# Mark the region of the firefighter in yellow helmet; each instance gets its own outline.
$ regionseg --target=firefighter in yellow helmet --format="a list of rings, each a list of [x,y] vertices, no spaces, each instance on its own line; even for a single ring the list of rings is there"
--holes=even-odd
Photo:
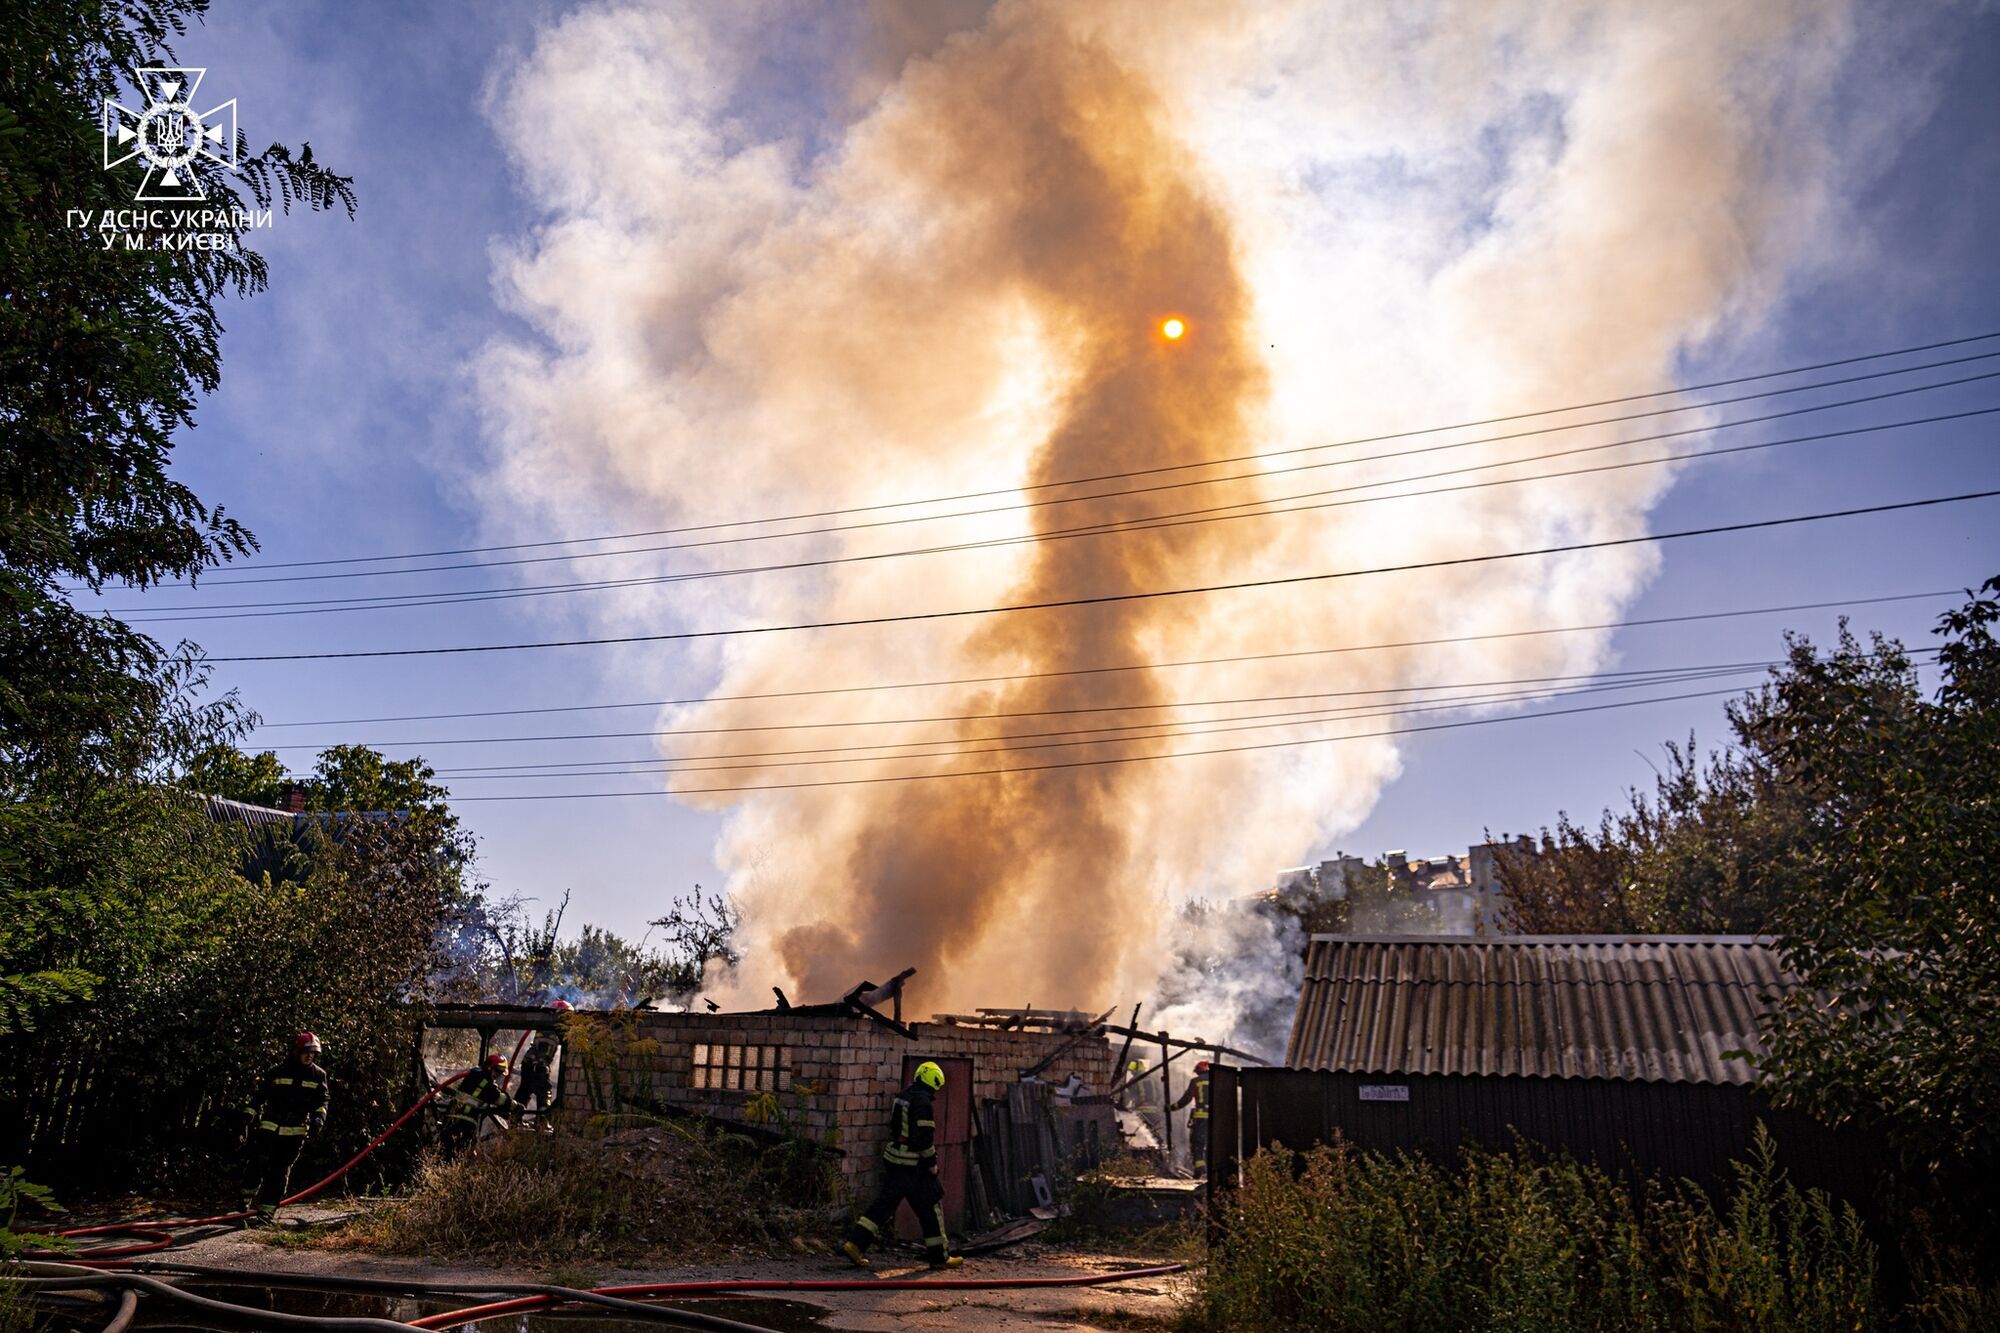
[[[841,1248],[855,1266],[869,1267],[866,1250],[884,1236],[884,1229],[892,1225],[899,1205],[907,1199],[924,1228],[927,1258],[932,1268],[955,1268],[963,1262],[960,1257],[949,1254],[935,1144],[935,1094],[945,1086],[944,1072],[934,1061],[920,1063],[912,1083],[891,1104],[888,1140],[883,1150],[884,1180],[878,1196],[848,1229]]]

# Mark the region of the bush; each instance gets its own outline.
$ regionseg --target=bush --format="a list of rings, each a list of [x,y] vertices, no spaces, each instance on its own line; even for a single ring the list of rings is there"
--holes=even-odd
[[[1691,1189],[1635,1196],[1605,1173],[1566,1158],[1541,1161],[1524,1152],[1473,1152],[1455,1172],[1421,1159],[1360,1152],[1341,1142],[1298,1156],[1282,1149],[1260,1153],[1245,1164],[1242,1187],[1225,1207],[1223,1238],[1190,1298],[1191,1327],[1234,1329],[1582,1330],[1719,1329],[1809,1333],[1878,1327],[1882,1321],[1874,1251],[1852,1209],[1793,1186],[1775,1166],[1770,1140],[1762,1137],[1723,1209]]]

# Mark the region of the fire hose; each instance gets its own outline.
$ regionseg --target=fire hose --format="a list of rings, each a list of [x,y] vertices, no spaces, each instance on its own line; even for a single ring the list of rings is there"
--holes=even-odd
[[[240,1222],[254,1215],[254,1210],[246,1209],[202,1218],[123,1221],[55,1231],[52,1235],[65,1239],[102,1235],[137,1236],[145,1238],[141,1244],[103,1247],[72,1254],[45,1252],[35,1257],[102,1259],[124,1258],[167,1248],[179,1243],[175,1237],[156,1238],[153,1233]],[[281,1207],[309,1199],[341,1179],[405,1125],[446,1088],[476,1072],[467,1069],[438,1081],[387,1128],[337,1169],[314,1184],[279,1201]]]
[[[589,1295],[652,1299],[709,1295],[739,1295],[750,1292],[801,1292],[867,1290],[1008,1290],[1083,1287],[1167,1275],[1185,1270],[1185,1264],[1173,1263],[1143,1268],[1063,1277],[879,1279],[769,1280],[713,1280],[592,1288]],[[526,1296],[429,1316],[412,1321],[412,1327],[423,1329],[451,1329],[496,1316],[531,1313],[563,1304],[564,1298],[553,1295]]]
[[[703,1312],[663,1307],[646,1302],[677,1297],[738,1297],[751,1292],[799,1292],[869,1290],[1000,1290],[1094,1286],[1183,1272],[1185,1265],[1177,1263],[1100,1274],[1039,1278],[965,1279],[715,1280],[582,1289],[538,1284],[454,1284],[246,1270],[165,1263],[145,1263],[146,1272],[104,1270],[77,1264],[26,1263],[8,1277],[29,1294],[120,1289],[122,1302],[113,1322],[126,1317],[141,1292],[217,1314],[251,1319],[266,1327],[314,1329],[332,1333],[369,1330],[451,1329],[504,1314],[527,1314],[573,1304],[585,1304],[683,1327],[738,1333],[771,1333],[767,1328]],[[291,1315],[199,1296],[172,1285],[172,1277],[208,1278],[219,1283],[429,1296],[506,1295],[512,1298],[427,1316],[407,1323],[388,1319]]]

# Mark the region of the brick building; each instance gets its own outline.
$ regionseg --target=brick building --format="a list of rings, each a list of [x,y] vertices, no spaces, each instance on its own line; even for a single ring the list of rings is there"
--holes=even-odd
[[[1110,1089],[1115,1052],[1101,1031],[1080,1035],[1058,1031],[1010,1030],[941,1021],[902,1024],[839,1003],[763,1011],[702,1013],[635,1011],[607,1018],[615,1039],[599,1052],[572,1051],[564,1063],[562,1099],[570,1106],[655,1105],[750,1125],[749,1104],[771,1093],[789,1124],[838,1146],[842,1178],[855,1197],[866,1197],[877,1185],[888,1103],[910,1080],[916,1063],[930,1058],[945,1066],[948,1083],[940,1105],[939,1143],[949,1216],[956,1212],[969,1163],[970,1138],[980,1105],[1008,1095],[1008,1088],[1032,1069],[1050,1083],[1064,1083],[1073,1072],[1092,1093]]]

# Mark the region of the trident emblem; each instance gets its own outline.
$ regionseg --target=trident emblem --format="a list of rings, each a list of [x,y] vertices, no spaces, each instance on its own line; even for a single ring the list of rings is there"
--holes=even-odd
[[[201,156],[233,170],[236,165],[236,99],[231,99],[204,112],[195,112],[192,100],[206,71],[202,68],[147,67],[135,70],[135,78],[149,101],[142,111],[133,111],[107,98],[103,105],[104,164],[107,170],[139,156],[148,167],[135,199],[140,201],[173,202],[205,199],[198,174],[188,168]]]

